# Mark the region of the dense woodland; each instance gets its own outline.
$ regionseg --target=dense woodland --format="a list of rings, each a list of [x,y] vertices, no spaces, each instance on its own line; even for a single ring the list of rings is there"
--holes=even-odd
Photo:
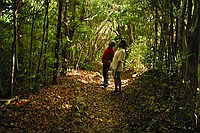
[[[101,57],[104,50],[112,39],[117,43],[122,38],[127,41],[126,58],[125,64],[127,73],[133,71],[139,75],[139,79],[143,80],[147,79],[162,84],[161,87],[169,101],[177,104],[176,109],[182,109],[186,112],[183,116],[188,122],[178,126],[183,129],[197,130],[200,126],[199,89],[200,79],[200,57],[199,53],[200,49],[200,0],[100,0],[5,0],[0,0],[0,62],[1,66],[0,73],[0,98],[6,99],[31,92],[39,92],[40,88],[58,84],[60,77],[65,76],[73,70],[102,71],[98,66],[101,65]],[[142,75],[147,72],[152,74],[151,78]],[[134,129],[136,125],[132,125],[132,129]],[[129,86],[130,88],[135,86]]]

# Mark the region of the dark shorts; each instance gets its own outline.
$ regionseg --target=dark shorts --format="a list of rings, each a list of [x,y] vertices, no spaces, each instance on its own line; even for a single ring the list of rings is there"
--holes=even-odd
[[[119,71],[115,71],[117,72],[112,72],[114,78],[117,84],[118,84],[118,86],[121,81],[121,73],[123,72]]]

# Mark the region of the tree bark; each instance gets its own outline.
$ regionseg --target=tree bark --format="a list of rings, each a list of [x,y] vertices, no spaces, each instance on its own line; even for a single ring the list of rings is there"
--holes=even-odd
[[[56,37],[57,41],[55,45],[55,52],[54,50],[55,56],[55,60],[53,74],[53,84],[57,84],[58,69],[59,65],[59,48],[61,40],[61,33],[62,19],[62,0],[59,0],[59,4],[58,17],[57,32],[57,33]]]
[[[175,52],[174,37],[174,24],[173,9],[173,2],[174,1],[170,0],[170,40],[171,44],[170,42],[171,46],[171,54],[172,52],[171,57],[172,55],[171,62],[171,72],[175,72],[175,65],[176,67],[175,63],[175,59],[176,61],[175,56]]]
[[[72,21],[73,23],[71,28],[70,26],[69,33],[69,39],[72,40],[75,30],[75,25],[76,11],[76,0],[73,0],[72,3],[73,3],[72,8]]]
[[[200,55],[199,53],[198,66],[198,87],[200,90]],[[199,52],[200,50],[200,45],[199,47]]]
[[[200,90],[200,55],[199,53],[198,62],[198,87]],[[200,45],[199,47],[199,52],[200,50]]]
[[[46,0],[45,3],[46,1],[46,14],[45,12],[46,16],[46,34],[44,46],[44,51],[45,55],[47,52],[48,38],[49,33],[48,35],[49,27],[49,16],[48,18],[49,10],[49,6],[50,0]],[[44,76],[45,80],[45,85],[47,81],[47,58],[45,58],[44,63],[45,77]]]
[[[158,44],[158,9],[156,6],[155,9],[156,7],[155,12],[155,43],[153,47],[154,51],[153,49],[154,53],[153,66],[154,67],[155,67],[154,64],[155,66],[156,56],[156,51]]]
[[[67,66],[69,65],[70,57],[70,50],[68,50],[66,49],[70,47],[70,43],[68,42],[67,41],[65,45],[64,43],[64,47],[62,49],[62,70],[61,74],[64,75],[64,74],[67,70]],[[69,33],[68,18],[68,9],[69,3],[70,2],[66,1],[64,8],[63,23],[64,21],[64,35],[67,40],[69,37]]]
[[[17,10],[18,12],[17,3],[18,1],[15,0],[13,4],[14,4],[13,7],[14,5],[13,16],[14,32],[14,40],[12,46],[12,62],[11,77],[10,90],[9,94],[10,98],[14,96],[13,95],[15,80],[14,81],[15,77],[16,63],[16,54],[17,38]]]
[[[188,20],[187,31],[188,34],[187,39],[188,57],[187,60],[188,60],[186,68],[186,78],[188,86],[188,102],[190,103],[191,109],[191,123],[193,128],[198,128],[198,123],[196,123],[197,118],[195,117],[196,103],[194,103],[193,99],[196,98],[197,94],[198,80],[198,61],[199,53],[200,35],[200,1],[196,0],[195,2],[194,0],[194,6],[192,4],[191,0],[188,1],[190,2],[187,2],[192,5],[187,5],[189,6],[188,11],[189,13],[192,12],[192,8],[190,7],[195,7],[194,8],[193,16],[192,13]]]
[[[188,51],[189,55],[188,62],[187,76],[189,81],[190,81],[190,86],[195,96],[196,94],[194,93],[196,93],[198,85],[198,59],[199,53],[200,35],[200,3],[198,0],[197,2],[197,7],[194,12],[194,20],[193,24],[189,30],[188,45]]]
[[[186,44],[187,45],[185,40],[186,40],[185,30],[184,28],[185,24],[184,20],[186,11],[186,4],[187,0],[184,0],[182,6],[181,11],[181,15],[178,22],[179,22],[178,25],[178,40],[177,40],[178,42],[180,53],[182,57],[181,57],[183,61],[180,63],[182,63],[181,68],[181,73],[184,78],[186,78],[186,65],[187,59],[183,56],[187,54],[187,50],[186,46],[187,48]],[[180,3],[179,4],[180,6]]]
[[[30,55],[29,62],[29,74],[28,72],[29,80],[29,86],[31,83],[31,77],[30,79],[32,72],[33,74],[33,72],[32,68],[33,70],[32,65],[33,65],[32,62],[32,53],[33,49],[34,35],[35,21],[35,5],[33,8],[32,20],[31,29],[31,37],[30,44],[29,57]]]
[[[48,5],[47,3],[46,12],[44,18],[43,29],[42,42],[40,50],[39,58],[38,63],[36,74],[36,79],[35,83],[37,83],[39,79],[40,69],[41,61],[43,53],[43,49],[45,40],[46,31],[46,27],[47,15],[48,15],[47,12],[48,14],[47,9]],[[37,87],[35,87],[35,91],[37,91]],[[47,0],[44,2],[48,3],[48,1]]]

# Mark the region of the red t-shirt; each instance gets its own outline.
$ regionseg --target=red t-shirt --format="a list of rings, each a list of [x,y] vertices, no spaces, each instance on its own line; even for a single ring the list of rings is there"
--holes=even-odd
[[[104,52],[103,56],[102,57],[102,63],[105,65],[110,65],[110,64],[112,61],[114,54],[114,49],[109,47],[105,49]]]

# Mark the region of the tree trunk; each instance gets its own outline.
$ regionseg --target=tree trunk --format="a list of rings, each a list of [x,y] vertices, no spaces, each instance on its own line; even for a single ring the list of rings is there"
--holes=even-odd
[[[153,66],[154,67],[155,67],[154,64],[155,66],[156,55],[156,51],[158,44],[158,9],[156,6],[155,16],[156,14],[155,19],[155,35],[156,33],[155,40],[155,45],[153,46],[154,50],[153,49],[154,53]]]
[[[43,29],[42,42],[40,51],[39,55],[39,59],[36,73],[36,79],[35,83],[37,83],[39,79],[40,69],[41,61],[43,53],[43,49],[45,40],[46,30],[46,25],[47,15],[48,15],[46,11],[44,18]],[[37,91],[37,87],[35,87],[35,91]],[[48,1],[47,0],[44,2],[48,3]],[[46,6],[46,10],[47,12],[47,8]]]
[[[134,39],[134,25],[132,24],[128,24],[128,44],[131,45],[133,43]]]
[[[46,34],[44,48],[44,52],[46,55],[47,51],[48,37],[49,23],[49,16],[48,18],[49,10],[49,6],[50,0],[46,0],[46,20],[47,18],[46,22],[47,20],[46,25]],[[47,58],[45,58],[44,63],[45,76],[45,80],[46,82],[47,78],[46,76],[47,76],[46,72],[47,66]]]
[[[171,51],[172,55],[171,53],[172,58],[171,56],[172,60],[171,58],[171,68],[172,66],[171,71],[172,72],[174,72],[175,68],[175,53],[174,38],[174,23],[173,10],[174,6],[173,8],[173,2],[174,1],[170,0],[170,37]]]
[[[187,55],[187,51],[186,46],[187,45],[185,40],[186,40],[185,30],[184,28],[185,24],[184,21],[186,10],[186,4],[187,0],[184,0],[181,10],[181,15],[178,22],[179,22],[178,25],[178,41],[177,39],[179,47],[182,60],[184,60],[180,63],[182,63],[181,68],[181,73],[184,78],[186,78],[186,73],[185,75],[186,69],[186,67],[187,63],[186,65],[187,59],[183,57],[186,55]],[[180,6],[180,3],[179,4]]]
[[[33,69],[32,66],[32,52],[33,48],[34,34],[35,20],[35,6],[34,6],[32,18],[31,31],[31,37],[30,44],[29,57],[30,55],[29,62],[29,74],[28,72],[29,80],[29,86],[31,82],[31,77],[30,79],[32,72],[33,74],[32,69]]]
[[[53,77],[53,84],[57,84],[58,69],[59,65],[59,48],[61,40],[61,33],[62,19],[62,0],[59,0],[59,4],[58,19],[57,29],[57,33],[56,37],[57,41],[55,45],[55,49],[54,54],[55,52],[55,58],[56,60],[54,64]]]
[[[12,63],[11,78],[10,89],[9,94],[10,98],[13,97],[13,93],[14,89],[15,85],[14,87],[15,81],[14,82],[15,77],[16,63],[16,54],[17,38],[17,10],[18,12],[17,3],[18,1],[15,0],[14,3],[13,17],[14,31],[14,40],[12,46]]]
[[[75,29],[75,25],[76,11],[76,0],[73,0],[72,3],[73,4],[72,7],[72,20],[73,24],[71,28],[70,26],[69,35],[69,39],[72,40],[74,33]]]
[[[65,36],[69,37],[69,33],[68,20],[68,9],[69,3],[67,0],[64,7],[64,16],[63,17],[65,26],[64,24],[65,33],[64,31],[65,35]]]
[[[198,62],[198,87],[200,90],[200,55],[199,53]],[[199,50],[200,52],[200,48],[199,46]]]
[[[193,128],[197,128],[197,126],[195,114],[196,106],[193,100],[197,96],[198,78],[198,61],[199,53],[200,35],[200,1],[194,1],[196,2],[194,6],[194,11],[193,15],[192,14],[191,15],[188,20],[189,21],[187,27],[188,36],[187,40],[188,54],[188,59],[187,57],[188,62],[186,68],[186,80],[188,81],[188,85],[189,87],[187,88],[189,93],[187,94],[188,96],[188,100],[191,106],[191,116],[192,124]],[[192,7],[192,2],[189,0],[189,7]],[[188,12],[192,12],[192,8],[188,8],[189,11]]]
[[[198,86],[198,60],[199,52],[200,36],[200,3],[198,0],[197,3],[197,7],[194,13],[194,21],[193,26],[188,30],[190,31],[188,41],[188,49],[189,55],[188,62],[189,60],[188,71],[188,78],[190,81],[190,86],[195,96],[195,93]]]
[[[68,64],[69,66],[70,56],[70,50],[68,50],[66,49],[70,47],[70,43],[68,42],[67,41],[65,45],[64,43],[64,47],[62,49],[62,70],[61,75],[65,75],[64,74],[67,70]],[[64,21],[64,34],[66,35],[64,35],[67,40],[69,37],[69,33],[68,18],[68,9],[69,3],[70,2],[66,1],[64,8],[63,23]]]

